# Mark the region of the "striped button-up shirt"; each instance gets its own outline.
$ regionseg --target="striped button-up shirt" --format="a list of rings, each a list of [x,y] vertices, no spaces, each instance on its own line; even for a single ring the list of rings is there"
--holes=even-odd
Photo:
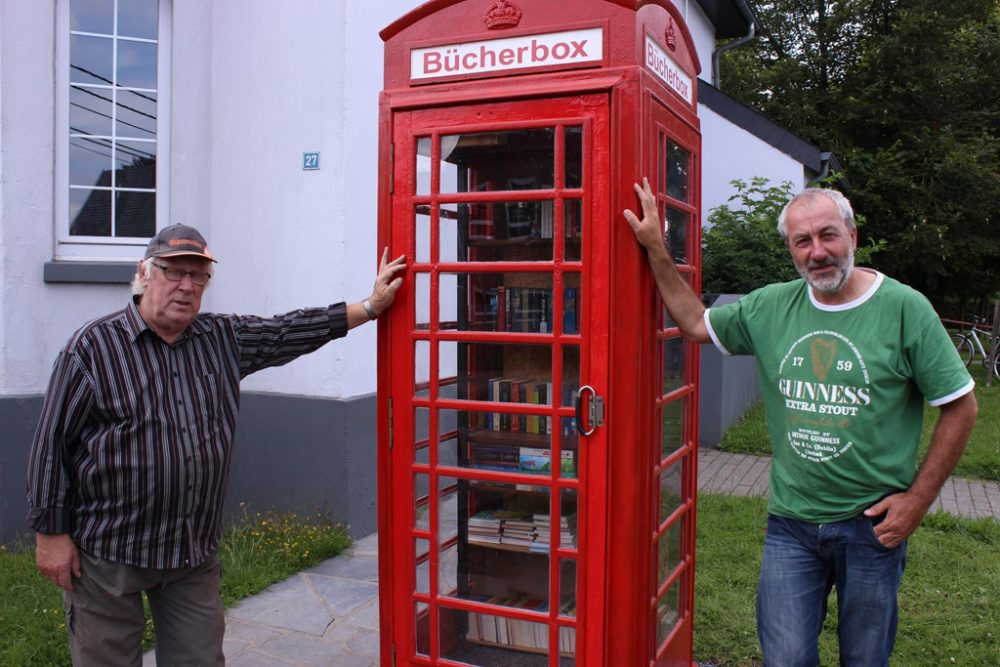
[[[38,532],[49,534],[69,533],[78,547],[105,560],[142,567],[163,569],[197,565],[217,552],[221,530],[221,512],[226,491],[239,402],[239,380],[262,368],[284,364],[347,333],[346,304],[296,311],[273,317],[201,314],[173,344],[167,344],[147,327],[134,302],[125,309],[87,324],[73,335],[56,360],[29,460],[28,475],[29,524]]]

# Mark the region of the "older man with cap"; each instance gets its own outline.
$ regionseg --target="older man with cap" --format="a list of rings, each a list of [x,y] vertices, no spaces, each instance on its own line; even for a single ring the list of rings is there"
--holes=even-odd
[[[142,594],[146,593],[154,620],[157,662],[161,665],[222,665],[224,624],[218,553],[223,502],[226,490],[238,408],[240,379],[258,370],[290,362],[376,317],[392,304],[406,266],[403,256],[390,262],[385,250],[371,296],[361,302],[298,310],[271,318],[200,313],[201,300],[216,261],[199,231],[187,225],[166,226],[150,242],[133,280],[133,299],[124,309],[88,323],[72,336],[56,359],[30,456],[28,471],[29,524],[36,532],[36,559],[39,572],[63,590],[66,622],[73,665],[140,665],[144,624]]]

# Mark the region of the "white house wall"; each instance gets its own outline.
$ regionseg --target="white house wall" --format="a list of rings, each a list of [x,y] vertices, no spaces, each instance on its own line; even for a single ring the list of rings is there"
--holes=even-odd
[[[736,193],[730,181],[738,179],[749,183],[753,177],[764,177],[769,179],[771,185],[778,185],[784,181],[789,181],[798,189],[805,185],[805,172],[801,163],[727,120],[704,105],[699,105],[698,113],[703,137],[702,156],[702,221],[704,226],[712,209],[728,203],[729,197]]]

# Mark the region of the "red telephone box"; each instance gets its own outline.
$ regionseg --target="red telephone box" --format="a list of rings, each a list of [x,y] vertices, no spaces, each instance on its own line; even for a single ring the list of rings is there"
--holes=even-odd
[[[659,300],[643,253],[621,213],[638,207],[632,184],[646,174],[658,194],[668,239],[682,273],[700,290],[700,139],[696,105],[697,56],[684,20],[669,0],[431,0],[385,29],[385,82],[380,111],[379,245],[408,258],[408,273],[393,310],[379,321],[378,471],[381,665],[691,666],[697,444],[697,346],[684,341]]]

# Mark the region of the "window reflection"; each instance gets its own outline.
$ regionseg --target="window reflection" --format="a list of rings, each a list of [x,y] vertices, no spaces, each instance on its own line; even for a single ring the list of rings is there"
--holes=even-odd
[[[687,212],[668,206],[666,218],[667,227],[666,238],[671,254],[675,262],[687,264],[687,245],[689,214]]]
[[[675,199],[685,202],[689,202],[689,169],[690,155],[687,151],[673,143],[668,142],[666,158],[667,190],[667,195]]]
[[[157,57],[158,3],[144,0],[70,0],[68,150],[70,235],[82,236],[151,237],[156,231],[157,94]]]
[[[73,31],[110,34],[113,30],[114,14],[114,0],[74,0],[71,5],[70,18],[70,26]]]
[[[149,2],[149,0],[118,0],[118,32],[120,36],[127,37],[142,38],[154,40],[157,38],[157,15],[158,11],[156,2]]]
[[[117,66],[117,84],[124,87],[151,89],[156,88],[156,43],[134,42],[119,39],[118,43]]]

